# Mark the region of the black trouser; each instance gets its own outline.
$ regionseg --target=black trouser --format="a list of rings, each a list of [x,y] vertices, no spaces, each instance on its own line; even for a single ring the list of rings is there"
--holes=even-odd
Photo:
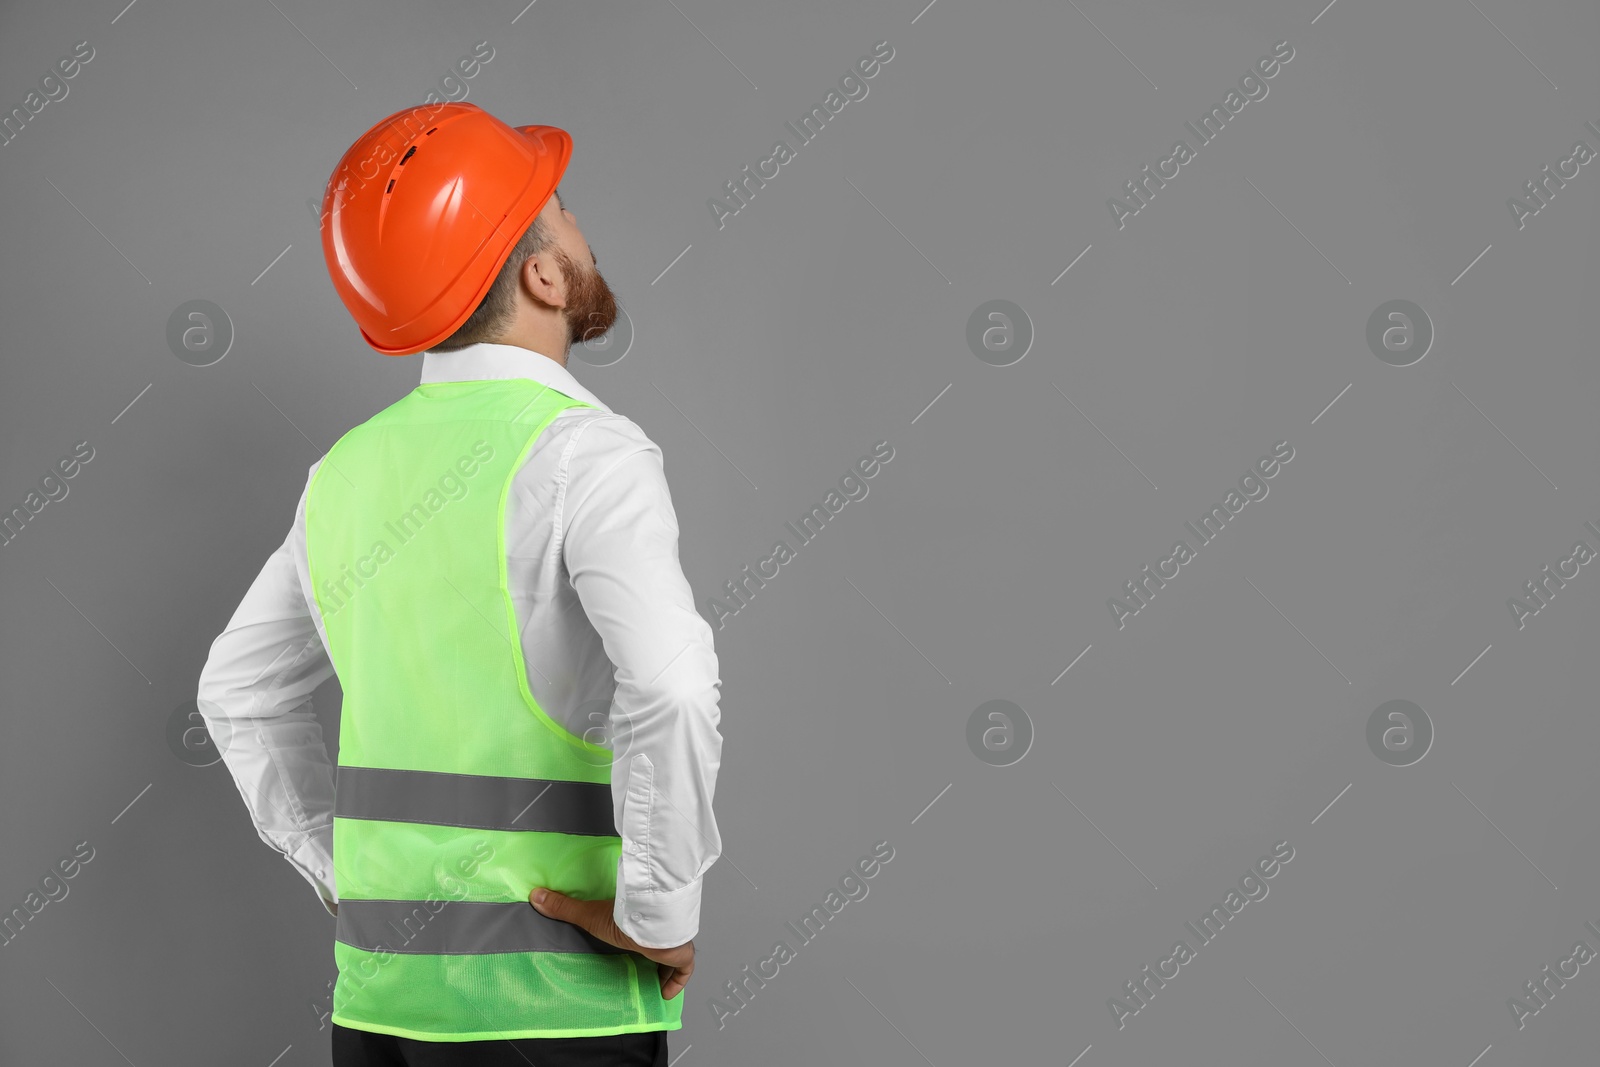
[[[332,1024],[332,1056],[334,1067],[530,1067],[668,1067],[666,1030],[595,1037],[501,1039],[458,1042],[417,1040],[354,1029]]]

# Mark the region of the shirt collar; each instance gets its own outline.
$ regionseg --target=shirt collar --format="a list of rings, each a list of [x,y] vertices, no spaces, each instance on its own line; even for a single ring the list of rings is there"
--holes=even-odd
[[[422,384],[451,381],[529,378],[574,399],[586,402],[606,412],[611,410],[553,358],[527,348],[492,342],[481,342],[453,351],[425,351],[420,378]]]

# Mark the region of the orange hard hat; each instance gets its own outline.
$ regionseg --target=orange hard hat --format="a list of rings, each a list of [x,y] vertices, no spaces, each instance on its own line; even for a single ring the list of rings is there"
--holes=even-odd
[[[557,187],[572,152],[572,139],[566,131],[552,126],[510,126],[473,103],[451,102],[404,108],[373,126],[346,151],[328,181],[322,206],[321,243],[332,282],[368,344],[385,355],[402,356],[419,352],[450,337],[476,309],[515,245]]]

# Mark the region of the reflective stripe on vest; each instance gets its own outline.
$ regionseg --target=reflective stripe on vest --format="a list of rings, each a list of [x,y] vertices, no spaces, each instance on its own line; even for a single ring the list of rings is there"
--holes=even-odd
[[[374,952],[404,937],[410,939],[390,950],[399,953],[460,954],[517,952],[618,953],[625,951],[594,938],[577,926],[543,916],[525,902],[499,903],[458,900],[438,902],[437,910],[424,901],[345,900],[339,903],[337,919],[339,941]]]
[[[384,768],[342,766],[337,777],[335,815],[340,818],[422,823],[496,830],[533,830],[580,835],[615,835],[611,790],[607,784],[526,778],[512,778]]]
[[[507,573],[505,525],[512,476],[561,410],[588,405],[526,378],[426,383],[340,438],[317,469],[304,504],[310,581],[343,693],[332,855],[339,901],[334,950],[339,969],[331,1020],[352,1028],[433,1041],[589,1036],[681,1028],[682,996],[663,1001],[655,964],[536,912],[526,898],[538,884],[587,901],[613,898],[621,849],[611,800],[612,753],[550,718],[531,693]],[[543,676],[562,665],[539,664]]]

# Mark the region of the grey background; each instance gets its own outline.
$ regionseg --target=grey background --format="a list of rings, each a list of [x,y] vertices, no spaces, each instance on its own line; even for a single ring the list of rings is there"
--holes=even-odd
[[[1600,963],[1585,967],[1520,1033],[1505,1002],[1600,922],[1595,707],[1600,580],[1586,568],[1520,631],[1505,602],[1599,522],[1593,317],[1599,165],[1591,164],[1519,231],[1505,201],[1600,122],[1600,9],[1577,2],[1106,3],[670,4],[247,4],[116,0],[0,13],[0,106],[10,109],[81,39],[97,55],[0,155],[5,390],[0,391],[0,502],[9,509],[80,439],[97,455],[0,556],[5,693],[3,910],[84,839],[97,855],[0,956],[0,1059],[8,1063],[327,1064],[333,923],[299,875],[257,839],[224,766],[188,767],[167,748],[165,727],[264,558],[283,541],[309,465],[344,431],[414,387],[421,358],[387,359],[367,349],[329,283],[309,207],[341,153],[367,126],[424,95],[480,39],[496,49],[465,97],[511,122],[562,125],[577,142],[563,188],[637,332],[626,359],[574,373],[662,444],[696,596],[713,596],[881,439],[896,455],[829,527],[718,633],[725,750],[716,806],[727,852],[710,873],[676,1063],[1522,1064],[1594,1062]],[[1120,631],[1105,603],[1282,439],[1296,451],[1270,488]],[[1282,39],[1296,55],[1224,132],[1119,231],[1105,204]],[[1270,886],[1121,1030],[1107,1004],[1280,839],[1297,851]],[[893,61],[720,232],[705,204],[882,39]],[[870,887],[720,1030],[708,1004],[881,839],[896,850]],[[219,303],[238,331],[226,359],[194,368],[167,349],[166,317],[191,298]],[[1396,369],[1366,348],[1366,318],[1392,298],[1424,307],[1437,333],[1426,359]],[[1366,747],[1367,716],[1392,698],[1420,704],[1437,732],[1426,759],[1394,768]],[[988,366],[964,342],[968,315],[991,298],[1022,306],[1037,336],[1020,363]],[[967,748],[967,717],[993,698],[1020,704],[1035,733],[1021,762],[991,767]],[[316,701],[336,747],[338,688]]]

